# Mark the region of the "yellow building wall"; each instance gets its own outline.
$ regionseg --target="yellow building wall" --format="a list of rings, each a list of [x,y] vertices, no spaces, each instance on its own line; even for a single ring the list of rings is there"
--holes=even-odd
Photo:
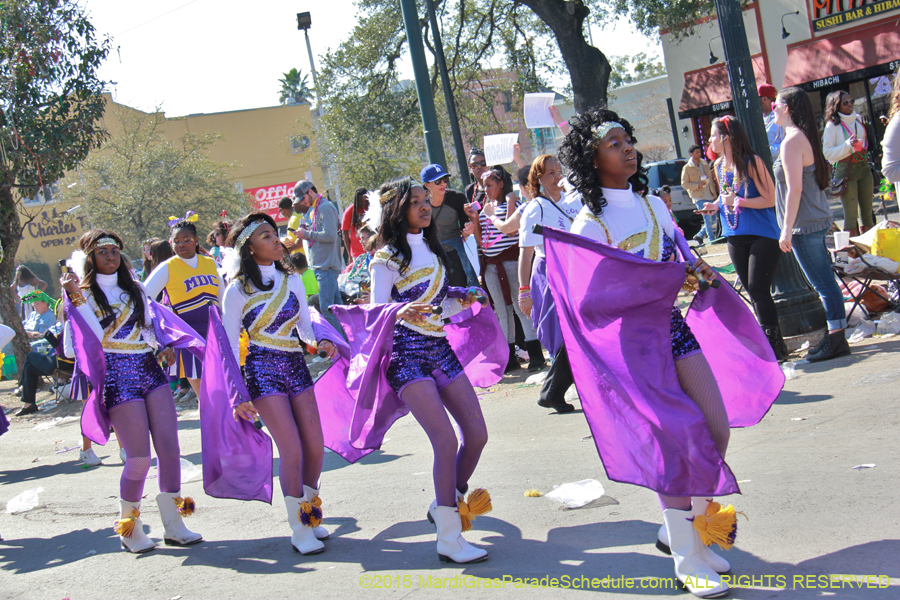
[[[217,163],[233,165],[225,170],[228,180],[245,190],[295,182],[311,175],[313,183],[324,193],[325,185],[313,134],[312,117],[309,105],[288,105],[208,114],[198,114],[168,119],[161,125],[167,139],[174,142],[187,133],[201,134],[208,132],[217,132],[221,137],[209,150],[210,159]],[[22,209],[36,218],[24,228],[16,260],[27,265],[57,290],[60,273],[58,261],[71,255],[74,241],[90,226],[89,216],[76,209],[71,215],[64,215],[72,206],[65,198],[65,188],[58,191],[57,200],[44,204],[28,204]],[[126,111],[148,114],[115,102],[105,93],[106,108],[102,123],[112,138],[122,134],[122,127],[119,115]],[[311,142],[309,148],[291,153],[291,137],[308,136]]]

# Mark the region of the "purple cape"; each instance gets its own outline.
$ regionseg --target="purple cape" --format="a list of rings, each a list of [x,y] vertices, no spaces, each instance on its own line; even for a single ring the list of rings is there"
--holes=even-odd
[[[355,448],[376,449],[381,446],[384,436],[394,421],[408,413],[409,409],[389,385],[386,376],[392,350],[396,314],[405,306],[404,302],[374,305],[350,306],[333,306],[332,310],[347,334],[351,355],[347,379],[347,390],[356,399],[349,430],[350,444]],[[473,385],[486,388],[500,381],[508,356],[508,347],[497,319],[490,306],[477,304],[453,316],[445,328],[449,342]],[[459,297],[466,292],[460,288],[452,288],[449,297]]]
[[[347,379],[350,366],[351,348],[344,339],[324,317],[316,310],[310,307],[309,312],[317,341],[330,340],[337,348],[341,356],[315,381],[315,395],[323,433],[324,445],[351,463],[355,462],[373,451],[374,448],[359,449],[351,446],[349,432],[356,402],[349,392],[347,386]]]
[[[66,311],[73,337],[73,344],[78,365],[90,384],[91,393],[83,408],[81,426],[83,435],[95,443],[105,445],[109,438],[110,422],[103,398],[103,390],[106,372],[105,357],[101,341],[65,294]],[[147,298],[156,339],[160,346],[187,350],[201,359],[205,342],[181,319],[169,309]]]
[[[257,500],[272,503],[272,463],[273,455],[271,439],[261,430],[256,430],[252,423],[240,418],[236,422],[233,416],[233,406],[251,400],[215,306],[209,306],[209,328],[206,341],[200,390],[200,423],[201,427],[203,482],[205,492],[212,497],[242,500]]]
[[[0,412],[0,435],[2,435],[8,431],[9,427],[9,423],[8,419],[5,414],[1,409]]]
[[[700,408],[682,391],[677,378],[671,346],[670,320],[672,307],[685,280],[685,264],[678,262],[655,262],[592,240],[550,228],[544,228],[547,273],[581,403],[609,479],[643,486],[663,494],[675,496],[725,495],[739,492],[735,477],[717,450]],[[785,379],[757,322],[729,285],[698,293],[686,319],[698,341],[703,347],[723,395],[731,426],[747,426],[760,421],[779,393]]]
[[[536,333],[543,346],[547,349],[551,356],[555,356],[563,343],[562,334],[555,304],[553,300],[546,273],[546,259],[542,257],[536,257],[534,263],[531,281],[532,305],[532,312],[531,316]]]

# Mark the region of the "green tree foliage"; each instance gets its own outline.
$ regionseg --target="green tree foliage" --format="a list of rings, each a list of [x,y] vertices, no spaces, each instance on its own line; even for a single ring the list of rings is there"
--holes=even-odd
[[[616,88],[666,74],[665,65],[654,57],[651,57],[642,52],[631,56],[612,56],[611,65],[612,71],[609,84],[611,88]]]
[[[284,73],[282,78],[278,80],[282,87],[279,94],[279,102],[284,103],[287,99],[291,99],[298,104],[309,104],[313,96],[313,91],[309,88],[308,75],[302,74],[297,68],[293,68],[288,72]]]
[[[67,170],[73,168],[103,141],[105,135],[100,122],[104,106],[101,94],[105,83],[97,78],[96,72],[109,50],[109,40],[97,36],[92,25],[75,0],[3,0],[0,4],[0,241],[6,255],[0,263],[0,316],[18,332],[13,342],[18,368],[23,368],[25,355],[30,348],[14,306],[15,300],[9,286],[14,273],[15,258],[23,226],[21,216],[29,221],[35,217],[23,209],[21,199],[34,197],[45,186],[53,183]]]
[[[67,184],[78,183],[67,190],[67,198],[82,205],[93,226],[112,229],[120,235],[130,256],[139,256],[142,241],[150,237],[168,237],[167,221],[170,216],[182,217],[190,210],[198,214],[197,227],[202,239],[224,209],[233,216],[243,214],[251,207],[248,197],[227,180],[223,170],[229,166],[213,163],[208,156],[208,150],[220,137],[214,133],[196,134],[188,133],[175,143],[166,139],[161,127],[166,117],[161,113],[147,114],[120,108],[115,115],[122,125],[122,132],[109,140],[102,152],[92,154],[81,166],[78,173],[72,172]]]

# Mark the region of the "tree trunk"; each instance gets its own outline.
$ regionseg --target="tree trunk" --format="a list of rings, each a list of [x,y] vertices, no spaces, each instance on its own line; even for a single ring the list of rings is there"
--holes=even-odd
[[[610,64],[604,54],[584,40],[583,24],[590,11],[581,0],[519,0],[522,4],[529,7],[553,31],[571,79],[576,113],[582,113],[594,108],[605,107],[607,103],[607,91],[611,70]]]
[[[27,353],[31,350],[30,342],[26,335],[21,318],[16,309],[16,294],[10,287],[15,275],[15,259],[21,236],[21,226],[17,206],[10,187],[6,181],[0,181],[0,242],[3,248],[3,258],[0,264],[0,315],[4,324],[12,328],[16,334],[11,343],[16,361],[18,378],[21,374]]]

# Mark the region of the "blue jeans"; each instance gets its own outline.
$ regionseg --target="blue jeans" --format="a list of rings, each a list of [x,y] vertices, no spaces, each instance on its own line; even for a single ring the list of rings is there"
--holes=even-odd
[[[710,215],[703,215],[704,225],[700,232],[704,236],[711,242],[714,238],[714,230],[715,228],[713,219],[719,217]],[[694,202],[695,206],[701,211],[706,203],[712,200],[699,200]]]
[[[448,246],[454,249],[457,253],[460,259],[467,281],[467,286],[480,286],[473,267],[470,262],[465,249],[465,244],[462,238],[461,237],[443,241],[442,240],[442,245]]]
[[[318,295],[319,311],[332,326],[340,333],[343,331],[334,315],[330,312],[329,307],[335,304],[342,305],[342,299],[338,284],[339,271],[334,269],[313,269],[319,288]]]
[[[809,234],[793,234],[792,239],[792,246],[794,254],[800,267],[816,291],[820,296],[825,307],[827,323],[829,330],[845,329],[847,325],[843,296],[835,278],[832,268],[832,262],[825,244],[825,238],[829,230],[825,229]]]

